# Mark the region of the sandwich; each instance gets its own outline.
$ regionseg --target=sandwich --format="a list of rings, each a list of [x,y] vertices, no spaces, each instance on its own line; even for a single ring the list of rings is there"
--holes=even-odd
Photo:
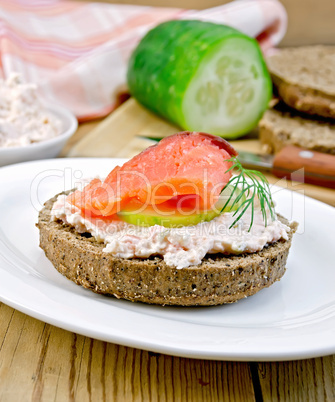
[[[225,139],[208,134],[195,132],[182,132],[165,138],[155,145],[148,148],[121,166],[117,166],[109,172],[105,179],[93,178],[81,189],[71,189],[48,200],[39,214],[37,226],[40,232],[40,246],[57,270],[75,283],[98,293],[123,299],[161,305],[204,306],[231,303],[251,295],[281,279],[284,273],[293,235],[298,225],[276,214],[268,183],[261,172],[245,170],[239,162],[237,152]]]

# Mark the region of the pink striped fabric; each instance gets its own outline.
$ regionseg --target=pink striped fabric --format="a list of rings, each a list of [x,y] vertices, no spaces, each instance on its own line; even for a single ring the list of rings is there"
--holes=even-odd
[[[249,35],[257,38],[265,52],[280,42],[286,31],[287,19],[285,9],[277,0],[238,0],[225,5],[201,11],[96,3],[86,3],[50,0],[0,0],[1,75],[4,79],[12,72],[20,72],[26,81],[35,82],[39,85],[41,94],[47,101],[61,104],[72,110],[81,121],[106,115],[116,107],[117,94],[125,88],[127,61],[132,51],[140,39],[150,28],[163,21],[171,19],[198,19],[231,25]]]

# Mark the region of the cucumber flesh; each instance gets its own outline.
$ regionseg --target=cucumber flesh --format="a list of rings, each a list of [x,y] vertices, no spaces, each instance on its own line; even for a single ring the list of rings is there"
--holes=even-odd
[[[270,88],[266,79],[264,81],[264,67],[259,57],[259,51],[253,42],[237,37],[229,37],[213,50],[204,58],[189,84],[184,97],[182,106],[186,130],[192,130],[207,131],[213,134],[225,136],[227,138],[234,138],[252,129],[256,124],[264,110],[263,109],[269,100]]]
[[[192,226],[204,222],[210,221],[222,213],[235,211],[245,200],[244,195],[234,206],[233,203],[234,199],[241,193],[239,189],[235,192],[234,196],[224,209],[223,208],[226,202],[229,198],[232,191],[232,186],[227,186],[221,194],[218,201],[211,210],[190,214],[185,213],[185,214],[178,213],[174,209],[170,213],[165,210],[160,215],[159,210],[159,205],[154,208],[152,206],[148,206],[145,210],[139,209],[139,211],[126,209],[118,213],[118,217],[127,223],[139,226],[151,226],[158,225],[173,228],[185,226]]]

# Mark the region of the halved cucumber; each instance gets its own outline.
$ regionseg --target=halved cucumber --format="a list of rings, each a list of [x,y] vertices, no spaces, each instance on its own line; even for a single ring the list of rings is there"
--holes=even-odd
[[[139,226],[151,226],[158,225],[166,227],[173,227],[192,226],[202,222],[210,221],[222,213],[234,211],[245,201],[245,196],[243,195],[240,200],[233,205],[234,201],[240,193],[240,189],[236,189],[233,197],[230,197],[233,190],[232,186],[227,186],[221,194],[218,201],[211,210],[205,211],[201,211],[191,214],[185,213],[179,213],[175,210],[168,211],[165,207],[160,214],[160,207],[159,205],[155,208],[151,206],[137,210],[123,210],[118,213],[119,218],[127,223]],[[230,198],[231,199],[225,207],[226,201]]]
[[[230,27],[206,22],[181,20],[183,21],[171,21],[158,25],[145,36],[134,51],[129,63],[128,72],[128,83],[130,91],[135,98],[150,109],[187,130],[208,132],[228,138],[235,138],[248,132],[255,126],[267,107],[272,94],[272,86],[270,77],[257,41]]]

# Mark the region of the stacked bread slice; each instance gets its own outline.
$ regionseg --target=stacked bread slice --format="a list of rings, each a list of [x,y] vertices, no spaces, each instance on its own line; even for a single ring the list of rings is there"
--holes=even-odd
[[[329,46],[308,46],[304,47],[282,49],[267,59],[268,68],[271,74],[275,90],[279,99],[278,103],[266,112],[259,124],[260,140],[268,152],[277,152],[287,145],[294,145],[321,152],[335,154],[335,47]]]

